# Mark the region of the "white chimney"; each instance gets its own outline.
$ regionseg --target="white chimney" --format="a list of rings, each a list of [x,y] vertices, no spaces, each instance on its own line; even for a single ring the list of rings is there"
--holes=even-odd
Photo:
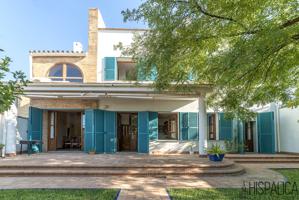
[[[80,54],[83,50],[83,45],[79,42],[73,42],[73,51],[76,52],[80,52]]]

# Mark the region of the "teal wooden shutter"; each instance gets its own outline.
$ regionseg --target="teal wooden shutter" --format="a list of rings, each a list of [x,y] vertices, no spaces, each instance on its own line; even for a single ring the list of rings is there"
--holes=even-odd
[[[42,141],[42,132],[43,126],[42,128],[43,116],[43,110],[38,108],[33,107],[29,107],[29,115],[28,132],[28,140],[37,140]],[[39,144],[39,150],[42,151],[42,145]]]
[[[117,71],[117,62],[115,57],[105,57],[104,60],[104,80],[107,81],[113,81],[117,79],[116,75]]]
[[[238,144],[240,144],[239,149],[238,149],[240,153],[243,153],[244,151],[244,137],[245,131],[244,122],[239,120],[237,121],[238,125],[237,129],[238,131]]]
[[[147,112],[138,112],[138,152],[141,153],[148,153],[149,151],[149,113]]]
[[[158,113],[156,112],[149,112],[149,139],[152,140],[157,140],[158,138]]]
[[[144,65],[142,61],[140,61],[136,64],[137,76],[137,80],[140,81],[152,81],[156,80],[157,76],[157,67],[154,65],[152,66],[150,74],[145,75],[144,73],[145,67],[144,69]]]
[[[151,81],[155,81],[157,77],[157,67],[155,66],[153,66],[151,70],[151,73],[149,79]]]
[[[225,119],[224,114],[225,113],[219,113],[219,140],[232,140],[233,128],[233,121],[229,119]]]
[[[188,140],[194,140],[198,139],[198,113],[193,112],[189,112],[188,115]]]
[[[105,139],[104,137],[105,143],[105,153],[112,153],[116,152],[116,113],[111,111],[105,111],[105,115],[104,113],[105,119]]]
[[[181,112],[180,114],[179,112],[180,130],[180,139],[183,140],[194,140],[198,139],[198,113],[192,112],[186,113],[188,112]]]
[[[105,152],[105,148],[104,133],[105,135],[104,126],[104,112],[105,111],[96,109],[95,111],[94,109],[94,133],[95,147],[96,153],[103,153]]]
[[[84,133],[84,150],[85,152],[89,152],[89,151],[94,149],[94,110],[85,110],[85,128]]]
[[[180,112],[179,114],[180,128],[180,139],[183,140],[188,140],[188,113],[184,112]]]
[[[259,152],[262,153],[275,153],[275,143],[274,124],[274,113],[272,112],[267,112],[263,113],[258,113],[257,118],[258,134],[259,148]]]

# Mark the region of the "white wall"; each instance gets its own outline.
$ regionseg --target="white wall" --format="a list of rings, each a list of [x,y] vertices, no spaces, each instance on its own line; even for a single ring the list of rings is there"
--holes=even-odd
[[[283,152],[290,152],[299,153],[299,108],[293,108],[295,109],[287,108],[283,108],[279,110],[280,114],[280,151]]]
[[[199,142],[197,141],[177,141],[179,140],[171,141],[167,140],[163,141],[164,140],[159,140],[157,141],[150,141],[150,153],[154,154],[167,153],[179,153],[188,152],[192,150],[194,152],[198,152],[198,146]],[[225,149],[225,146],[224,141],[210,140],[208,142],[208,148],[210,148],[212,144],[214,144],[216,143],[220,145],[222,149]]]
[[[123,46],[129,46],[132,42],[134,34],[134,33],[138,33],[136,31],[132,30],[105,30],[103,29],[98,31],[98,50],[97,63],[98,61],[97,68],[97,81],[100,82],[103,80],[103,58],[106,57],[123,57],[120,50],[116,50],[115,51],[114,46],[120,44],[121,42]],[[142,30],[138,32],[142,33]]]

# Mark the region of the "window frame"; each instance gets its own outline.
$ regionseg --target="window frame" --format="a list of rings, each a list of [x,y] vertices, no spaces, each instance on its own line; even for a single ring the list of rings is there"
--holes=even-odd
[[[179,140],[180,136],[180,131],[179,116],[179,112],[158,112],[158,130],[157,141],[164,142],[178,142],[180,139]],[[177,138],[175,139],[163,139],[159,138],[159,114],[171,114],[176,115],[176,124]]]
[[[65,82],[78,83],[83,83],[84,81],[84,79],[82,71],[79,67],[71,63],[56,63],[56,64],[52,66],[49,70],[47,74],[47,77],[51,79],[51,81],[56,82]],[[67,70],[68,66],[76,68],[81,73],[81,77],[68,77],[67,74]],[[52,69],[59,65],[62,65],[62,76],[49,76],[50,73]],[[79,82],[67,81],[69,80],[82,80],[82,82],[81,81]],[[52,80],[54,79],[60,79],[58,80]]]

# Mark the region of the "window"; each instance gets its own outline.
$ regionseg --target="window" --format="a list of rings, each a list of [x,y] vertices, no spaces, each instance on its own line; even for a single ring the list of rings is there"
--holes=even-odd
[[[134,62],[130,61],[117,61],[118,75],[118,80],[135,81],[137,80],[137,76],[136,65]]]
[[[70,64],[57,64],[50,69],[48,76],[53,81],[62,81],[73,82],[77,82],[81,83],[83,82],[83,78],[82,74],[80,70],[77,66]]]
[[[178,138],[178,120],[177,113],[159,113],[158,116],[158,139],[164,140],[162,139],[169,140],[177,140]]]

